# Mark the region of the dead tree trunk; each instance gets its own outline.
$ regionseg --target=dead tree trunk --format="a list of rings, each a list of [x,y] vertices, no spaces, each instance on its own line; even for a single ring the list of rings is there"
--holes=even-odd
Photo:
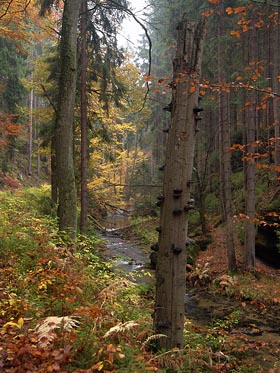
[[[182,347],[183,340],[184,318],[185,310],[184,305],[186,286],[186,244],[188,213],[191,207],[190,198],[190,190],[192,177],[195,137],[199,121],[198,90],[196,83],[200,77],[202,49],[205,32],[205,21],[198,25],[193,21],[182,21],[178,27],[178,39],[176,55],[173,64],[173,79],[171,114],[171,126],[167,143],[166,160],[164,172],[164,184],[163,195],[158,197],[161,207],[156,278],[155,332],[160,334],[164,334],[166,338],[160,338],[160,348],[169,349],[175,347]]]

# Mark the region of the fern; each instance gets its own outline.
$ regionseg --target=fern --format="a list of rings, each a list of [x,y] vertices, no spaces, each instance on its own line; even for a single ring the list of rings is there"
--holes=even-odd
[[[143,350],[153,341],[157,340],[161,338],[166,338],[168,337],[164,334],[156,334],[149,336],[143,343],[141,347],[141,350]]]
[[[101,302],[101,307],[106,306],[108,306],[108,304],[114,304],[115,299],[119,292],[123,290],[128,288],[131,284],[131,282],[127,280],[123,279],[116,279],[108,286],[101,291],[100,292],[98,298]]]
[[[55,331],[60,329],[64,331],[68,331],[79,326],[79,321],[71,316],[58,317],[54,316],[50,316],[45,319],[35,327],[35,333],[37,336],[38,345],[41,347],[46,347],[55,339],[56,335]]]
[[[104,338],[111,336],[123,335],[127,333],[126,332],[139,326],[139,323],[132,321],[127,321],[129,322],[121,323],[120,323],[113,327],[108,331],[105,333]]]
[[[166,368],[177,371],[181,369],[182,369],[184,361],[184,355],[185,351],[177,348],[168,351],[154,357],[149,361],[151,361],[158,362],[162,368]]]

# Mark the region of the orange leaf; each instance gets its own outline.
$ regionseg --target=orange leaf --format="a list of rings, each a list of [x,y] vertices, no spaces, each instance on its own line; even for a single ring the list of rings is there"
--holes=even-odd
[[[233,13],[233,9],[231,7],[227,7],[226,9],[226,13],[229,14],[229,15]]]
[[[234,13],[236,14],[241,13],[245,13],[245,9],[247,9],[243,6],[239,7],[234,8]]]
[[[210,11],[206,11],[202,13],[203,18],[204,17],[209,17],[212,13],[213,15],[214,10],[212,9],[208,10]]]
[[[233,35],[237,37],[238,38],[240,38],[240,32],[238,31],[233,31],[235,30],[231,31],[230,30],[230,35]]]
[[[195,92],[196,89],[194,85],[189,88],[189,93],[191,93]]]
[[[155,79],[147,74],[144,74],[143,76],[146,81],[148,82],[153,80]]]
[[[209,2],[210,3],[215,4],[219,4],[219,1],[221,0],[208,0]]]

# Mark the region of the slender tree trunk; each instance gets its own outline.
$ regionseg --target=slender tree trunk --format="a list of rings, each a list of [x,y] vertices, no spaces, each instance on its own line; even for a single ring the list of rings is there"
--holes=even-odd
[[[160,338],[160,348],[169,349],[175,347],[181,348],[183,344],[184,317],[185,311],[186,273],[186,244],[188,213],[190,207],[190,190],[192,175],[196,127],[198,123],[195,119],[197,115],[196,109],[198,104],[198,89],[190,83],[200,77],[202,50],[205,31],[205,22],[198,25],[193,21],[184,21],[178,25],[178,40],[176,56],[173,63],[173,80],[176,84],[173,89],[171,120],[171,126],[168,137],[164,175],[164,186],[163,195],[158,198],[162,203],[160,219],[160,226],[158,258],[156,272],[156,295],[154,324],[156,333],[164,334],[167,338]]]
[[[76,57],[77,55],[77,33],[78,19],[81,0],[65,0],[62,22],[61,41],[61,72],[60,76],[58,104],[56,116],[55,140],[56,150],[57,177],[59,196],[59,205],[58,209],[59,225],[60,232],[65,232],[67,236],[73,239],[76,237],[77,223],[76,189],[73,156],[73,132],[74,110],[76,87],[77,65]]]
[[[226,240],[228,263],[228,269],[231,271],[236,271],[237,267],[235,252],[234,241],[233,221],[232,198],[232,185],[231,178],[232,174],[231,163],[231,149],[230,151],[231,143],[230,121],[228,117],[227,117],[224,123],[223,133],[224,143],[223,149],[224,169],[224,185],[225,207],[226,229]]]
[[[40,177],[41,173],[41,162],[40,147],[40,143],[39,130],[38,126],[39,126],[37,115],[38,114],[35,114],[34,119],[34,140],[36,144],[36,162],[37,160],[36,170],[37,176]],[[36,113],[40,105],[40,103],[39,99],[35,94],[34,101],[34,105],[35,113]]]
[[[30,90],[29,103],[29,123],[28,132],[29,136],[28,145],[28,175],[31,176],[32,174],[32,165],[33,145],[33,114],[34,94],[34,90],[32,89]]]
[[[56,162],[55,147],[55,136],[52,136],[51,143],[51,199],[55,206],[58,202],[58,191],[57,172]]]
[[[222,221],[224,221],[226,225],[226,241],[228,264],[228,270],[235,271],[237,267],[236,262],[234,243],[232,203],[232,189],[231,176],[232,172],[231,167],[231,136],[230,123],[228,94],[220,89],[218,102],[219,110],[220,157],[220,185],[221,191],[220,193],[222,201]],[[224,16],[225,16],[224,1],[221,1],[219,7],[220,12],[218,29],[220,39],[218,51],[218,67],[219,81],[224,82],[225,78],[224,74],[225,62],[224,52],[222,42],[222,40],[225,35]]]
[[[86,25],[87,17],[86,12],[87,8],[87,4],[86,0],[82,0],[81,11],[81,77],[81,207],[80,226],[80,230],[83,234],[87,233],[87,226],[88,204],[87,176],[87,161],[88,155],[87,132],[87,108],[86,85],[87,56],[86,49],[87,45],[86,30]]]
[[[279,44],[280,40],[279,35],[279,13],[278,16],[278,23],[274,26],[273,37],[272,46],[273,44],[273,66],[272,87],[274,92],[279,93],[279,77],[280,73],[279,66],[280,61],[279,56]],[[274,125],[275,147],[275,157],[274,155],[275,166],[278,168],[280,165],[280,117],[279,119],[280,111],[280,98],[276,96],[273,99],[273,109]],[[279,176],[280,173],[278,169],[276,173]]]
[[[246,96],[246,102],[250,102],[250,105],[246,106],[246,137],[245,141],[246,149],[246,155],[244,163],[245,169],[245,193],[246,213],[247,219],[245,223],[245,253],[244,258],[246,267],[250,267],[255,265],[255,237],[256,233],[255,222],[255,158],[254,160],[255,146],[256,110],[255,102],[256,98],[254,91],[247,91]],[[248,66],[251,61],[257,61],[256,44],[256,29],[254,26],[250,32],[248,43]]]

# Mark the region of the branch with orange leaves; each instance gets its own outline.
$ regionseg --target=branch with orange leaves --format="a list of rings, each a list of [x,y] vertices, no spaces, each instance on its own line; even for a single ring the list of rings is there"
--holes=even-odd
[[[271,227],[276,228],[276,229],[280,227],[280,223],[276,222],[271,222],[271,223],[264,219],[270,217],[270,218],[274,218],[278,220],[279,220],[280,217],[278,213],[274,211],[272,212],[268,212],[265,217],[263,216],[262,216],[251,218],[248,215],[241,213],[238,214],[233,216],[233,221],[236,222],[242,221],[261,226],[267,226]]]
[[[214,90],[218,90],[225,89],[223,90],[232,89],[241,89],[239,88],[256,91],[261,93],[265,93],[269,95],[271,97],[280,97],[280,93],[274,92],[271,87],[265,88],[261,88],[253,85],[249,83],[236,82],[232,82],[230,83],[225,83],[221,84],[217,83],[210,83],[208,87],[209,88]],[[198,85],[204,87],[202,88],[207,88],[204,84],[200,84]]]
[[[274,97],[280,97],[280,93],[273,91],[271,87],[263,88],[254,85],[249,81],[243,82],[239,81],[227,83],[225,82],[211,82],[208,80],[201,81],[197,79],[197,77],[191,73],[187,72],[181,72],[178,76],[174,78],[172,83],[174,87],[175,86],[181,83],[189,82],[190,86],[189,93],[192,93],[195,89],[195,85],[201,89],[200,93],[202,96],[206,94],[206,89],[216,92],[225,91],[223,92],[230,93],[231,90],[244,89],[251,90],[266,94],[268,96],[265,98]],[[150,84],[153,80],[158,87],[163,87],[165,95],[166,93],[166,89],[171,89],[170,81],[170,76],[163,78],[157,80],[153,77],[147,74],[144,74],[144,79]],[[160,92],[160,88],[154,88],[155,92]],[[240,76],[236,78],[239,80]],[[189,92],[185,92],[186,95]]]

